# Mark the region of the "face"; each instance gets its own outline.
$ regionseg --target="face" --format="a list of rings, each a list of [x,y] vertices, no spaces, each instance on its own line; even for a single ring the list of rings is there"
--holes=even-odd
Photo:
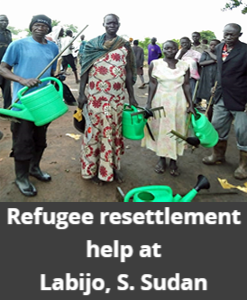
[[[49,28],[46,24],[40,23],[34,23],[34,25],[32,27],[32,35],[35,37],[44,37],[47,33],[48,35],[49,29]]]
[[[114,16],[108,15],[110,16],[106,16],[106,18],[105,18],[103,26],[104,26],[107,34],[112,35],[116,35],[117,32],[120,26],[120,25],[117,18]]]
[[[177,52],[178,52],[178,48],[174,43],[168,42],[164,44],[163,47],[163,52],[165,56],[165,57],[170,58],[174,58]]]
[[[5,30],[7,27],[9,23],[9,22],[6,16],[0,16],[0,30]]]
[[[241,34],[239,32],[236,28],[230,25],[228,25],[224,28],[223,33],[223,35],[225,43],[230,47],[234,46],[237,42]]]
[[[182,48],[185,49],[189,50],[191,47],[191,42],[189,40],[185,39],[181,39],[180,42]]]
[[[200,35],[196,33],[193,33],[192,36],[192,40],[196,43],[197,41],[198,43],[200,39]]]
[[[209,45],[210,47],[210,51],[214,53],[215,52],[215,48],[218,44],[219,43],[215,41],[211,41]]]
[[[152,38],[151,41],[152,44],[155,44],[157,40],[155,39],[157,38]]]

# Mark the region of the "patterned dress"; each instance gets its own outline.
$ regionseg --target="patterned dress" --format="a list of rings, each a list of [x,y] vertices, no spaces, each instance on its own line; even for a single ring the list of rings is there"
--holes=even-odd
[[[96,176],[103,181],[113,181],[113,169],[120,169],[120,155],[124,153],[124,147],[122,133],[122,117],[123,105],[125,101],[125,87],[126,71],[125,69],[128,50],[123,46],[99,59],[94,63],[89,72],[88,91],[88,112],[92,125],[92,138],[88,143],[87,136],[83,136],[81,152],[81,171],[83,179],[89,179]]]
[[[187,114],[186,110],[187,108],[187,103],[182,86],[184,82],[184,76],[189,67],[188,63],[179,60],[176,65],[176,69],[170,69],[167,64],[163,59],[153,60],[153,66],[152,77],[156,78],[158,82],[156,93],[152,101],[152,108],[156,107],[163,106],[166,113],[166,117],[156,118],[149,119],[149,125],[156,141],[153,141],[145,128],[145,135],[141,145],[155,152],[158,156],[171,158],[172,159],[177,160],[177,155],[183,155],[184,147],[184,143],[178,143],[174,138],[170,138],[167,133],[174,130],[185,136],[185,129]]]

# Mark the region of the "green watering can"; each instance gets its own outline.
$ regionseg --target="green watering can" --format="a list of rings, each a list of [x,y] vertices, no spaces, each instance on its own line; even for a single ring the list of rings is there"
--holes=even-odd
[[[10,108],[16,108],[21,110],[0,109],[0,114],[1,114],[19,119],[22,119],[34,122],[36,126],[41,126],[51,122],[67,112],[68,108],[63,101],[63,89],[62,82],[56,78],[52,77],[47,77],[40,80],[41,82],[50,81],[55,81],[58,85],[59,89],[57,90],[53,84],[49,84],[41,88],[29,93],[24,95],[24,94],[29,88],[24,86],[18,93],[18,98],[22,103],[13,103]]]
[[[167,186],[163,186],[159,185],[155,186],[150,186],[140,187],[133,189],[126,194],[124,198],[124,202],[129,202],[129,201],[133,196],[133,202],[187,202],[191,202],[193,199],[201,189],[209,189],[210,185],[206,177],[202,175],[198,175],[198,180],[196,185],[188,194],[183,197],[177,194],[177,195],[173,197],[173,193],[171,188]]]
[[[217,144],[219,138],[217,132],[209,121],[207,117],[196,109],[195,108],[196,113],[195,117],[192,113],[191,118],[191,123],[196,137],[200,140],[200,144],[204,147],[208,148],[213,147]]]
[[[143,138],[144,136],[144,128],[147,122],[147,119],[145,119],[143,114],[132,115],[130,114],[138,112],[138,109],[134,106],[129,106],[128,104],[124,104],[124,107],[122,117],[122,133],[125,138],[135,140],[139,140]]]

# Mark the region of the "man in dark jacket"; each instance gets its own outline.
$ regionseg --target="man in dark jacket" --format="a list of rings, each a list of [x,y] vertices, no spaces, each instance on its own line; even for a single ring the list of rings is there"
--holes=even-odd
[[[12,41],[12,37],[11,33],[7,28],[9,21],[6,15],[0,15],[0,63],[8,46]],[[12,99],[11,94],[11,81],[1,76],[0,77],[0,88],[1,86],[4,102],[4,108],[8,108],[11,104]]]
[[[143,70],[144,56],[144,52],[142,48],[137,45],[139,44],[138,40],[134,40],[133,44],[135,45],[132,48],[135,55],[136,62],[137,74],[137,76],[138,74],[142,84],[139,88],[144,88],[145,86],[143,74]]]
[[[241,28],[238,24],[232,23],[226,25],[224,28],[224,43],[219,44],[216,49],[217,63],[218,67],[217,72],[217,80],[218,84],[215,94],[215,102],[212,122],[219,135],[219,141],[214,148],[212,155],[203,159],[203,163],[210,165],[221,163],[225,161],[225,155],[227,144],[228,135],[231,128],[232,121],[235,120],[234,124],[237,143],[237,147],[240,152],[240,162],[238,167],[233,174],[236,179],[247,179],[247,116],[246,112],[247,106],[247,44],[240,42],[238,38],[242,35]]]

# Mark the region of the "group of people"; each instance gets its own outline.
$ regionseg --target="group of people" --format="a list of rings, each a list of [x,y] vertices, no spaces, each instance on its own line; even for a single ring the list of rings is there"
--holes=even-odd
[[[146,109],[163,106],[166,112],[166,118],[151,119],[149,125],[153,134],[155,141],[146,133],[141,145],[148,148],[156,153],[159,159],[154,169],[157,173],[164,173],[166,169],[166,159],[170,159],[169,166],[171,176],[178,176],[180,172],[177,164],[178,156],[183,155],[184,145],[168,137],[167,133],[173,129],[186,136],[186,120],[188,114],[196,114],[192,97],[196,84],[199,79],[199,73],[197,68],[199,64],[206,70],[205,66],[217,65],[217,74],[213,81],[217,81],[213,111],[212,123],[219,134],[219,141],[213,149],[213,154],[203,159],[203,164],[216,164],[224,162],[228,136],[233,119],[237,141],[237,146],[240,152],[240,163],[234,174],[236,179],[247,179],[247,117],[246,113],[247,105],[247,45],[239,41],[241,34],[241,27],[236,24],[229,24],[224,27],[224,42],[219,44],[217,40],[211,41],[208,49],[199,42],[200,36],[195,32],[192,36],[194,41],[192,45],[189,38],[184,37],[180,40],[181,50],[175,41],[166,41],[163,45],[164,58],[161,58],[162,52],[156,47],[156,38],[153,38],[149,48],[150,52],[149,62],[149,89]],[[132,48],[130,42],[117,35],[120,24],[119,17],[113,14],[104,16],[103,24],[106,33],[87,42],[83,47],[83,56],[80,60],[81,66],[78,107],[87,111],[91,125],[92,132],[85,131],[82,139],[81,154],[81,170],[82,178],[90,180],[98,185],[115,180],[123,182],[123,175],[120,171],[120,157],[124,152],[124,142],[122,134],[122,114],[127,93],[130,106],[138,106],[133,89],[138,74],[143,85],[143,54],[136,39]],[[6,80],[14,81],[13,99],[15,99],[19,89],[24,86],[28,86],[32,91],[40,87],[40,80],[35,77],[59,53],[59,43],[52,42],[46,39],[47,34],[51,32],[51,19],[44,15],[37,15],[32,18],[30,25],[31,37],[16,41],[8,45],[0,66],[0,75]],[[20,123],[11,122],[11,129],[13,136],[13,146],[12,153],[15,163],[16,183],[20,191],[27,196],[34,196],[38,193],[33,185],[29,180],[29,175],[33,176],[42,181],[46,182],[51,180],[51,176],[41,170],[39,164],[46,146],[46,132],[49,124],[38,127],[32,122],[21,120]],[[56,71],[57,65],[56,61],[46,72],[43,77],[52,76]],[[199,88],[198,93],[204,97],[204,91]],[[61,30],[57,34],[57,41],[62,36]]]

